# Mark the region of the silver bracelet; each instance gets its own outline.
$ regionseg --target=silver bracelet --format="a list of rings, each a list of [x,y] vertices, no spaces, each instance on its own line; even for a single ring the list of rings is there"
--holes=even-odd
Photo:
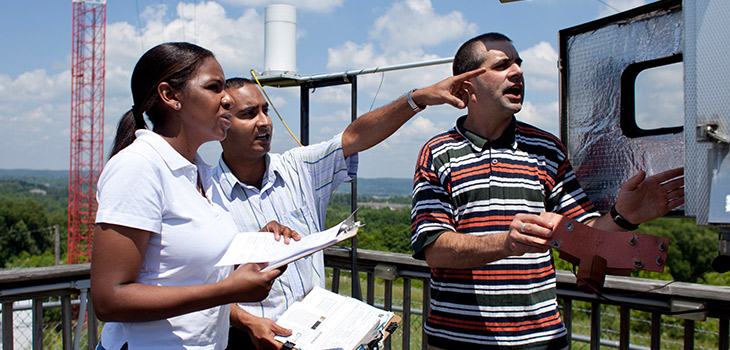
[[[417,104],[415,102],[412,97],[412,93],[418,89],[413,89],[409,91],[408,91],[406,95],[406,98],[407,102],[414,112],[419,112],[425,109],[426,107],[427,106],[421,107]]]

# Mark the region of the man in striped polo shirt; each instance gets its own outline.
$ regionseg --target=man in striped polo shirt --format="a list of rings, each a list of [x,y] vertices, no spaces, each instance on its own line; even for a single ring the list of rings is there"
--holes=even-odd
[[[553,135],[515,119],[514,115],[522,108],[524,89],[522,62],[510,39],[500,33],[487,33],[469,40],[458,49],[453,64],[454,75],[480,67],[487,69],[484,73],[465,82],[466,91],[462,97],[467,105],[467,115],[459,118],[454,128],[434,137],[424,145],[419,154],[414,177],[412,220],[412,246],[414,257],[426,260],[431,268],[431,312],[425,327],[431,349],[563,349],[569,346],[566,330],[559,315],[555,289],[555,273],[548,244],[553,224],[538,215],[542,212],[553,212],[565,215],[602,230],[620,231],[663,215],[684,203],[682,168],[649,177],[643,172],[628,180],[619,193],[614,209],[621,215],[600,215],[582,190],[568,161],[565,147]]]
[[[240,231],[260,231],[269,221],[277,221],[302,235],[306,235],[324,230],[326,210],[331,193],[343,182],[353,178],[357,170],[357,153],[375,145],[389,136],[425,106],[449,103],[458,108],[465,108],[463,102],[457,95],[464,81],[483,72],[478,70],[449,78],[429,87],[410,92],[387,105],[361,116],[347,127],[344,132],[323,143],[293,149],[281,154],[270,154],[273,127],[268,112],[269,106],[256,85],[246,78],[232,78],[227,81],[226,88],[233,99],[231,125],[225,140],[221,141],[223,152],[215,175],[218,185],[212,200],[229,209]],[[288,265],[286,271],[275,281],[267,298],[263,302],[235,305],[231,306],[231,323],[228,349],[267,349],[281,347],[274,339],[275,334],[288,335],[290,331],[279,326],[274,322],[294,302],[300,300],[315,286],[325,287],[323,254],[319,252]]]

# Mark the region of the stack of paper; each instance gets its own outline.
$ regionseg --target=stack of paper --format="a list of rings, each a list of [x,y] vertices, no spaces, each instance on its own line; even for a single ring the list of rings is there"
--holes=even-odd
[[[381,338],[383,329],[395,314],[371,306],[356,299],[334,293],[322,288],[316,287],[302,301],[294,303],[277,321],[279,325],[292,330],[292,335],[286,337],[276,336],[276,339],[284,343],[289,342],[294,344],[296,349],[305,350],[337,349],[352,350],[375,339]]]
[[[354,221],[354,215],[351,214],[347,219],[329,229],[302,237],[299,241],[290,240],[290,244],[285,244],[281,238],[278,242],[271,232],[239,232],[235,237],[225,253],[216,266],[238,265],[248,263],[269,263],[263,271],[274,269],[311,254],[332,245],[355,236],[361,224]]]

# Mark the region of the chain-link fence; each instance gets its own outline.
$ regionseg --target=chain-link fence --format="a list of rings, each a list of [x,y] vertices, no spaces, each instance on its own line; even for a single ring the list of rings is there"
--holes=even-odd
[[[35,300],[41,303],[42,314],[36,316],[42,321],[39,335],[43,345],[39,347],[33,347],[33,332],[34,314],[33,299],[19,300],[12,303],[3,303],[3,308],[12,305],[11,318],[12,328],[2,323],[8,321],[8,312],[4,312],[0,324],[3,332],[2,337],[11,337],[14,350],[28,350],[37,349],[60,350],[64,349],[64,327],[68,327],[66,331],[73,337],[79,333],[78,349],[83,350],[89,349],[88,340],[88,324],[84,317],[81,330],[77,332],[77,325],[81,308],[81,302],[76,294],[70,301],[70,325],[64,324],[63,306],[59,297],[53,297]],[[68,346],[75,343],[72,338],[65,340]],[[13,331],[10,335],[4,333],[7,331]],[[5,348],[0,342],[0,350]]]

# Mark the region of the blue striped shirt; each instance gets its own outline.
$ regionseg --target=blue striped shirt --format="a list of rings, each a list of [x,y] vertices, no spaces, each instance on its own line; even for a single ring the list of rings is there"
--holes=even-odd
[[[358,159],[356,154],[345,159],[342,150],[340,134],[330,140],[314,145],[292,149],[282,154],[266,154],[267,167],[262,183],[261,189],[239,182],[221,158],[214,174],[220,193],[216,194],[212,201],[219,202],[231,212],[238,229],[242,232],[258,231],[269,222],[274,220],[293,229],[303,236],[323,230],[328,202],[332,193],[343,182],[351,180],[357,172]],[[243,309],[254,315],[275,320],[294,302],[300,300],[315,286],[325,287],[323,254],[319,252],[290,264],[285,272],[275,282],[268,297],[260,302],[239,304]]]

